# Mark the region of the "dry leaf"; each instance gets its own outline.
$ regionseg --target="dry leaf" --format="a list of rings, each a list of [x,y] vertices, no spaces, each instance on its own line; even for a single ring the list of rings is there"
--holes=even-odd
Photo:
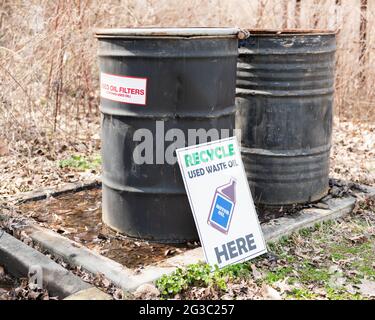
[[[285,292],[289,292],[293,290],[292,286],[287,283],[289,278],[288,277],[281,281],[280,280],[274,283],[273,285],[279,289],[281,294]]]
[[[330,277],[329,282],[330,287],[337,289],[339,289],[343,287],[346,282],[347,279],[343,277],[341,277],[337,275],[334,275]]]
[[[362,244],[363,243],[367,241],[369,239],[364,235],[355,235],[357,236],[348,237],[347,239],[354,243]]]
[[[261,272],[259,272],[254,264],[251,264],[252,273],[254,280],[258,280],[263,278],[261,277],[263,277]]]
[[[159,290],[153,285],[151,284],[144,284],[140,286],[139,286],[134,293],[134,297],[137,299],[143,299],[141,300],[150,299],[156,299],[160,294]]]
[[[357,291],[353,286],[352,284],[349,284],[345,286],[345,290],[349,293],[353,295],[357,293]]]
[[[338,265],[334,264],[335,265],[331,265],[328,270],[328,272],[329,274],[340,273],[342,272],[342,270]]]
[[[270,286],[263,284],[262,287],[262,296],[267,299],[274,300],[282,300],[282,298],[277,290],[276,290]]]
[[[361,284],[357,285],[361,294],[365,296],[371,297],[375,297],[375,281],[365,279],[361,281]]]

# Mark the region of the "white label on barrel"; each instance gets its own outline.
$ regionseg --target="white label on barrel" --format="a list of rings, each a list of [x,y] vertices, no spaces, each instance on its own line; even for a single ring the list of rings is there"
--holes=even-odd
[[[100,79],[101,97],[107,99],[119,102],[131,104],[146,105],[146,96],[147,78],[143,78],[135,77],[115,75],[104,73],[102,71]]]

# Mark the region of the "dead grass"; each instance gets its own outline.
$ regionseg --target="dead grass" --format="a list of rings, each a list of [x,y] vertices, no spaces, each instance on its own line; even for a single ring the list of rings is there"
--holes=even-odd
[[[70,159],[72,155],[80,156],[86,160],[100,153],[100,139],[98,134],[99,124],[92,124],[82,135],[70,140],[62,135],[55,139],[51,135],[33,139],[32,143],[21,135],[18,141],[10,146],[10,154],[0,157],[0,175],[2,179],[0,186],[0,198],[6,199],[19,193],[39,189],[45,187],[63,186],[65,183],[83,181],[98,178],[101,172],[100,168],[76,168],[69,166],[61,167],[61,160]],[[336,119],[333,134],[333,144],[331,155],[330,177],[338,179],[371,185],[375,185],[375,125],[349,122],[340,122]]]
[[[334,0],[317,1],[313,0],[290,1],[278,0],[211,0],[207,1],[157,0],[92,0],[48,1],[34,0],[22,1],[0,0],[0,156],[5,153],[9,155],[0,158],[2,182],[0,188],[0,195],[25,191],[46,184],[48,179],[43,177],[50,175],[49,183],[56,184],[78,179],[67,171],[56,167],[56,161],[66,158],[72,153],[91,155],[97,152],[99,147],[98,71],[96,57],[96,41],[93,35],[94,28],[120,26],[234,26],[254,28],[303,28],[338,29],[336,92],[336,113],[341,121],[348,120],[364,123],[375,120],[374,106],[375,102],[375,33],[369,32],[374,28],[375,2],[369,0],[366,14],[367,32],[360,38],[361,22],[363,26],[364,11],[360,9],[360,0],[341,1],[341,5],[336,5]],[[373,182],[372,151],[352,148],[345,142],[347,138],[358,146],[367,144],[363,139],[373,138],[373,129],[367,129],[366,125],[353,124],[350,130],[344,126],[339,130],[345,137],[334,152],[341,152],[344,145],[349,162],[353,164],[358,153],[363,151],[365,155],[358,155],[363,160],[359,174],[370,175],[369,182]],[[362,180],[352,168],[339,168],[335,165],[333,174],[345,179],[342,175],[349,174],[351,178]],[[334,153],[334,159],[341,167],[346,165]],[[349,132],[357,132],[351,139]],[[370,130],[369,136],[363,136]],[[367,147],[373,146],[373,140]],[[334,135],[334,139],[341,139]]]
[[[333,133],[333,137],[331,154],[330,177],[348,181],[357,182],[369,185],[375,185],[375,124],[363,123],[343,122],[335,121]]]

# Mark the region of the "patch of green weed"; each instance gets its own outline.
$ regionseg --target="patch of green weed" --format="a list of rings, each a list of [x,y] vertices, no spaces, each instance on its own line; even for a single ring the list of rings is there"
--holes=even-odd
[[[274,270],[266,272],[265,281],[270,284],[282,280],[288,276],[292,274],[293,270],[294,269],[290,266],[285,266],[287,267],[279,267]]]
[[[328,281],[330,277],[330,275],[328,271],[328,269],[322,268],[315,268],[317,267],[311,265],[309,262],[305,261],[302,265],[298,270],[299,278],[302,283],[324,283]]]
[[[317,298],[318,296],[318,295],[313,293],[309,290],[302,288],[294,288],[287,296],[287,298],[302,300],[312,300]]]
[[[228,279],[243,277],[250,273],[250,269],[248,264],[244,263],[237,264],[225,267],[219,270],[216,266],[214,270],[207,264],[200,263],[190,265],[183,269],[179,267],[176,271],[169,275],[164,275],[155,282],[163,298],[168,298],[185,290],[191,286],[198,286],[203,287],[214,286],[223,291],[227,289],[227,283]]]
[[[79,155],[73,155],[66,159],[64,159],[59,161],[59,167],[62,168],[75,168],[82,171],[90,169],[97,169],[101,164],[101,159],[100,155],[98,155],[91,157],[86,157]]]
[[[328,287],[326,287],[326,297],[330,300],[363,300],[363,297],[359,294],[352,294],[342,290],[336,290],[332,288]]]

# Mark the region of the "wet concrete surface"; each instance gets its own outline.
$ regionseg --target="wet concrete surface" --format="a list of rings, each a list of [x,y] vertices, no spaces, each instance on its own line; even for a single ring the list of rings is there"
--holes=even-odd
[[[25,216],[34,218],[41,225],[49,228],[97,252],[130,268],[137,268],[154,263],[181,253],[192,248],[197,247],[198,243],[190,243],[178,245],[161,244],[129,238],[114,231],[103,224],[101,220],[101,189],[97,189],[87,190],[74,193],[69,193],[53,198],[25,203],[18,206],[18,210]]]

